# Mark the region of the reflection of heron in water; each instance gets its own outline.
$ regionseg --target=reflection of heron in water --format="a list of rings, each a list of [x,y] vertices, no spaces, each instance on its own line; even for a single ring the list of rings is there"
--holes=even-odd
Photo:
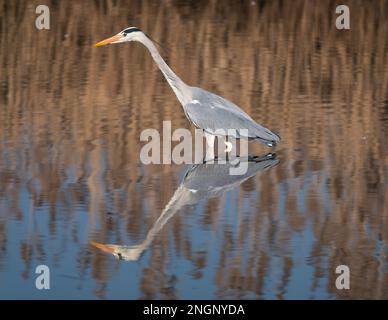
[[[91,240],[91,244],[105,252],[110,253],[120,259],[133,261],[138,260],[141,255],[149,246],[157,234],[178,210],[187,205],[191,205],[197,203],[203,199],[219,196],[223,193],[236,187],[260,171],[273,167],[279,162],[276,158],[275,154],[270,153],[263,156],[257,157],[248,157],[248,167],[246,173],[242,175],[229,175],[229,169],[236,164],[233,160],[223,164],[219,163],[214,163],[210,164],[206,163],[193,165],[187,172],[182,182],[148,233],[145,240],[140,244],[132,246],[128,246],[109,244],[102,244]]]
[[[148,36],[139,29],[135,27],[130,27],[120,32],[115,36],[99,42],[96,46],[134,41],[140,42],[147,48],[179,100],[189,121],[199,128],[205,131],[206,140],[209,147],[213,148],[215,136],[224,136],[229,135],[236,138],[255,139],[266,145],[271,147],[275,145],[280,141],[280,137],[266,128],[258,124],[247,114],[235,104],[219,96],[200,88],[188,86],[171,70],[160,55],[153,42]],[[232,144],[224,140],[227,146],[227,152],[231,151]]]

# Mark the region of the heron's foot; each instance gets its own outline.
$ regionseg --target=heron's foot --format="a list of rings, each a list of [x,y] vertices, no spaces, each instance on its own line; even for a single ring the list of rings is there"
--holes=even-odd
[[[232,142],[228,141],[224,141],[224,142],[226,146],[225,151],[223,152],[227,153],[231,152],[233,147],[233,146]]]

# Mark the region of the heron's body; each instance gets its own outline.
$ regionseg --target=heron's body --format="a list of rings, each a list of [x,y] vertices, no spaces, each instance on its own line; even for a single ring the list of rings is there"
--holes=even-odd
[[[161,71],[175,93],[183,108],[186,116],[196,127],[204,130],[208,135],[215,136],[232,136],[236,138],[255,139],[268,146],[274,146],[280,141],[280,137],[266,128],[255,122],[251,117],[235,104],[217,95],[200,88],[188,86],[172,71],[162,58],[150,38],[143,33],[139,28],[132,27],[124,30],[115,36],[100,42],[95,46],[99,46],[112,43],[118,43],[130,41],[137,41],[146,46]]]
[[[257,139],[267,144],[276,144],[280,138],[269,130],[258,124],[246,113],[243,110],[233,103],[217,95],[200,88],[192,87],[192,100],[185,104],[183,108],[187,117],[195,126],[204,130],[208,133],[218,135],[230,135],[239,138]]]

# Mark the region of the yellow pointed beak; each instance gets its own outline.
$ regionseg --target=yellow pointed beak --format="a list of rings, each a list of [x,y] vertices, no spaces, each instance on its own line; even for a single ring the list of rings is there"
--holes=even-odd
[[[95,247],[103,251],[103,252],[112,253],[114,252],[114,247],[111,245],[99,243],[95,241],[90,241],[90,244]]]
[[[114,42],[120,40],[122,36],[121,34],[118,34],[114,36],[106,39],[99,42],[94,45],[96,47],[102,46],[113,43]]]

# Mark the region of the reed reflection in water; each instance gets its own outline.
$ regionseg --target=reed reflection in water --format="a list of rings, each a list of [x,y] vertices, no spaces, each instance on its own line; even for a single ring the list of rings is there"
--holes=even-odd
[[[384,1],[347,1],[351,11],[351,31],[340,31],[335,28],[335,1],[168,1],[163,3],[148,1],[46,1],[52,13],[51,30],[38,31],[34,27],[36,1],[0,1],[0,298],[222,298],[364,298],[375,299],[388,298],[388,214],[386,205],[388,196],[388,43],[387,36],[388,4]],[[172,120],[172,128],[191,128],[173,94],[149,55],[140,44],[131,44],[95,49],[92,44],[131,25],[140,27],[169,49],[162,54],[175,72],[188,83],[219,94],[239,105],[257,121],[281,134],[282,141],[275,151],[280,162],[268,170],[256,174],[227,191],[205,197],[178,207],[163,228],[157,228],[158,219],[185,180],[186,165],[144,165],[139,161],[140,133],[145,128],[161,129],[163,120]],[[91,245],[95,244],[148,245],[135,261],[118,260]],[[52,289],[43,292],[35,289],[35,267],[41,263],[50,266]],[[340,291],[335,288],[335,267],[341,264],[349,265],[351,272],[351,290]],[[258,155],[270,150],[257,144],[250,144],[250,153]],[[144,242],[153,229],[152,241]]]

